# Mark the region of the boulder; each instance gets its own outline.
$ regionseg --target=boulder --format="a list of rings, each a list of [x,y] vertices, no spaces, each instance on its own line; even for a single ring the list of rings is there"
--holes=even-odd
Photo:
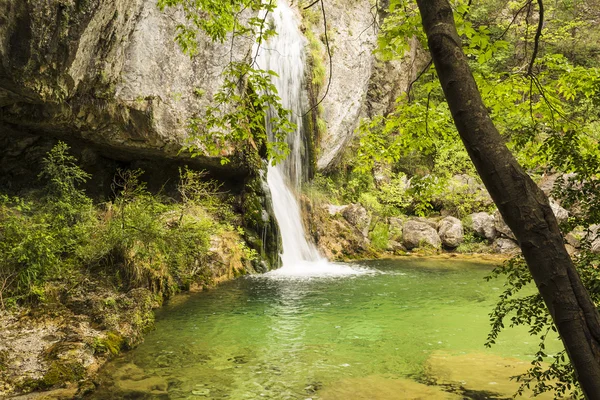
[[[445,247],[454,248],[458,247],[463,241],[464,235],[463,227],[462,222],[458,219],[451,216],[447,216],[440,221],[438,230],[439,236],[442,242]]]
[[[565,239],[566,243],[572,246],[577,249],[581,247],[581,240],[585,237],[586,233],[582,229],[578,228],[577,228],[565,235]]]
[[[342,212],[343,217],[353,226],[357,229],[362,233],[364,237],[367,237],[369,231],[369,227],[371,222],[371,216],[365,208],[360,205],[356,204],[351,204],[345,208]]]
[[[589,227],[585,235],[585,240],[590,242],[590,251],[596,254],[600,254],[600,225],[596,224]]]
[[[481,212],[471,214],[467,217],[469,221],[471,229],[478,235],[483,238],[490,240],[495,240],[497,233],[495,227],[494,221],[494,217],[486,212]]]
[[[437,230],[438,226],[438,222],[435,221],[435,220],[422,217],[416,217],[412,220],[424,223],[428,225]]]
[[[389,220],[389,225],[390,239],[393,240],[401,240],[402,237],[404,220],[400,218],[396,217],[390,217]]]
[[[504,254],[508,254],[512,255],[519,254],[521,250],[517,243],[513,240],[505,238],[497,238],[494,242],[492,247],[496,253]]]
[[[493,215],[494,221],[494,227],[498,235],[508,239],[516,240],[516,238],[511,230],[505,222],[502,217],[499,211],[497,209]]]
[[[340,205],[326,204],[325,207],[330,215],[333,216],[343,212],[348,206],[349,205]],[[306,202],[306,204],[310,204],[310,202]]]
[[[407,251],[406,247],[402,245],[402,243],[393,240],[389,240],[388,242],[387,249],[388,251],[396,253],[397,252],[403,252]]]
[[[441,240],[436,229],[424,222],[416,220],[408,220],[403,226],[403,245],[409,250],[423,245],[427,245],[437,249],[441,248]]]
[[[560,206],[560,204],[555,200],[553,198],[549,198],[550,205],[555,216],[559,224],[566,222],[569,216],[569,212],[567,210]]]

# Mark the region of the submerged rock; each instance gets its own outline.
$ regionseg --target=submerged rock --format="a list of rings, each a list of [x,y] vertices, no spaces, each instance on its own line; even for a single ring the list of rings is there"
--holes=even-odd
[[[441,240],[443,245],[447,247],[454,248],[458,247],[463,241],[464,235],[462,222],[458,219],[451,216],[447,216],[440,221],[438,231]]]
[[[168,383],[166,379],[158,376],[153,376],[138,380],[130,379],[116,381],[116,387],[124,397],[129,396],[166,396],[167,394]]]
[[[382,376],[374,375],[370,376],[344,379],[324,386],[318,393],[321,400],[379,400],[388,399],[419,400],[423,399],[432,400],[459,400],[464,398],[458,395],[446,392],[440,387],[429,386],[407,379],[390,379]]]
[[[419,247],[425,246],[429,246],[437,249],[441,248],[442,243],[437,231],[430,225],[424,222],[416,220],[408,220],[403,226],[403,245],[409,250]]]
[[[429,381],[448,388],[456,388],[456,393],[477,392],[485,393],[488,397],[481,398],[512,398],[521,383],[511,378],[517,375],[525,373],[530,368],[530,362],[513,358],[505,358],[490,354],[478,353],[459,355],[453,355],[439,351],[433,353],[426,362],[425,373]],[[546,393],[534,398],[545,400],[555,398],[552,394]],[[531,391],[525,390],[525,399],[532,395]]]

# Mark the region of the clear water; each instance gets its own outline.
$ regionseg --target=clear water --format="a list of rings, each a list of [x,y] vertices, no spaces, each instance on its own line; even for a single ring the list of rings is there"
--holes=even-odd
[[[397,389],[385,391],[381,382],[394,382],[398,379],[424,381],[427,361],[433,354],[467,355],[475,353],[488,357],[512,357],[527,360],[536,349],[535,342],[524,330],[508,329],[493,349],[487,351],[483,345],[489,328],[488,315],[501,289],[500,282],[487,282],[482,279],[492,268],[488,265],[450,260],[404,259],[362,263],[369,272],[344,277],[294,278],[260,276],[244,277],[205,292],[180,298],[159,311],[155,330],[148,334],[143,344],[105,368],[103,384],[95,399],[119,398],[118,380],[128,378],[121,371],[134,365],[143,371],[144,377],[159,377],[169,384],[160,398],[178,399],[191,398],[230,399],[377,399],[434,398],[399,395]],[[341,395],[354,384],[367,395]],[[561,348],[559,342],[554,341],[549,347]]]

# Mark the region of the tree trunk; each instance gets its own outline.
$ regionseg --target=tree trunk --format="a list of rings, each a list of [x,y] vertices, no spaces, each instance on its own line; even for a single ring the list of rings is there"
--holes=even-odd
[[[600,399],[600,316],[581,281],[565,248],[558,224],[545,195],[524,171],[508,149],[486,110],[462,48],[461,40],[457,33],[451,7],[447,0],[417,0],[433,60],[456,126],[471,159],[490,194],[507,224],[516,236],[538,289],[542,295],[565,346],[582,388],[588,399]]]

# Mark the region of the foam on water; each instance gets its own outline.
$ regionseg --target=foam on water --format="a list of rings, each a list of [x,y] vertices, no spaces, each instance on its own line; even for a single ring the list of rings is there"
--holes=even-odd
[[[286,267],[271,271],[263,275],[271,278],[294,279],[321,278],[352,276],[371,274],[376,273],[372,269],[341,263],[333,263],[323,259],[319,261],[301,261]]]

